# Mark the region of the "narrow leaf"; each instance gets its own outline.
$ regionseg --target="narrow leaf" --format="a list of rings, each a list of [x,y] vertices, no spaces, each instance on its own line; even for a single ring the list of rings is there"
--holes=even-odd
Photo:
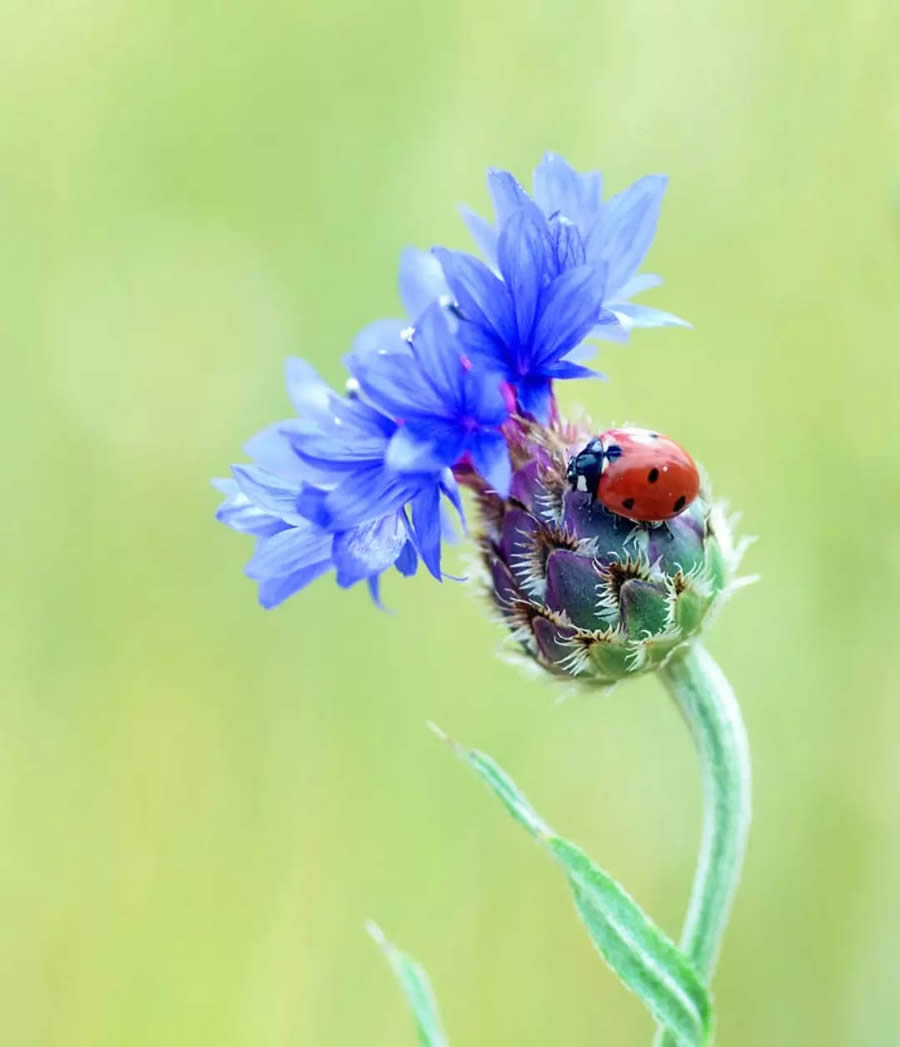
[[[626,987],[635,993],[682,1047],[701,1047],[709,1043],[712,1013],[708,991],[690,961],[612,877],[598,867],[574,844],[555,833],[534,810],[516,784],[488,755],[461,746],[432,725],[433,730],[482,778],[516,820],[550,851],[565,871],[577,910],[598,950]]]
[[[622,887],[575,845],[558,835],[546,841],[551,851],[566,871],[577,909],[596,947],[625,985],[639,996],[657,1020],[673,1032],[679,1043],[693,1046],[707,1043],[711,1025],[711,1010],[709,994],[690,961],[646,915]]]
[[[480,776],[503,803],[511,815],[537,839],[541,839],[553,833],[531,806],[522,792],[501,767],[489,756],[476,750],[468,749],[453,740],[435,724],[429,722],[430,729],[444,741],[448,743],[457,755],[473,769]]]
[[[418,1032],[420,1047],[447,1047],[448,1042],[442,1027],[436,1001],[427,975],[422,967],[413,959],[396,948],[385,936],[378,925],[370,921],[366,926],[369,933],[382,950],[402,987],[414,1016]]]

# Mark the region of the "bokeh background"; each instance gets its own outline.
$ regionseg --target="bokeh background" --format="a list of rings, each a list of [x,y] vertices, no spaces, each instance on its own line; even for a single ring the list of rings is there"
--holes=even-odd
[[[685,908],[700,829],[700,792],[690,742],[657,682],[643,679],[607,697],[554,704],[555,691],[497,660],[498,633],[467,586],[396,579],[385,587],[392,617],[325,581],[269,614],[241,573],[249,542],[214,524],[209,476],[222,473],[250,433],[287,412],[281,359],[299,352],[337,382],[351,336],[371,319],[396,312],[395,261],[405,244],[468,246],[455,202],[486,206],[485,167],[505,165],[526,178],[546,148],[605,172],[613,190],[658,169],[672,178],[649,268],[667,281],[644,299],[691,318],[696,330],[650,331],[601,354],[609,385],[569,384],[563,402],[587,407],[600,424],[630,419],[670,431],[701,459],[759,541],[745,564],[764,578],[732,603],[708,639],[744,703],[755,759],[755,819],[746,872],[715,984],[723,1045],[883,1045],[900,1043],[900,695],[897,681],[900,519],[900,168],[896,5],[890,0],[740,4],[662,2],[254,3],[159,0],[7,0],[0,8],[0,343],[3,353],[2,586],[0,634],[0,1034],[9,1047],[405,1045],[415,1041],[405,1003],[362,925],[370,915],[429,968],[454,1045],[635,1044],[649,1042],[652,1022],[591,951],[558,873],[471,775],[424,728],[427,717],[500,759],[546,816],[608,868],[673,935]]]

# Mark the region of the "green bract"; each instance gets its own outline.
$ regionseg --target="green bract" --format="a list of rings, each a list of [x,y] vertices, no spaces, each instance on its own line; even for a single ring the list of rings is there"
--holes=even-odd
[[[490,575],[491,598],[524,651],[550,672],[603,685],[660,667],[671,654],[697,632],[733,586],[742,548],[735,546],[725,514],[703,492],[683,513],[662,525],[636,524],[605,509],[588,494],[572,490],[566,478],[567,462],[591,435],[568,427],[526,425],[513,448],[514,473],[510,496],[504,500],[482,487],[478,495],[482,521],[481,551]]]

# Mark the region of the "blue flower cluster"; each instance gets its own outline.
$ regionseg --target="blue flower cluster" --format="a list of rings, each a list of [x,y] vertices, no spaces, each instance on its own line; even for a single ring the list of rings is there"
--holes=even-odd
[[[345,361],[350,376],[345,396],[333,392],[308,363],[292,357],[287,364],[287,390],[298,417],[272,425],[252,438],[245,449],[253,464],[234,465],[231,478],[214,481],[225,496],[216,518],[234,529],[254,535],[258,543],[245,573],[258,584],[261,605],[273,607],[331,569],[342,588],[364,580],[378,604],[380,574],[392,567],[404,575],[415,574],[420,559],[435,578],[441,579],[441,543],[453,524],[448,505],[463,519],[456,473],[477,476],[480,487],[508,495],[511,472],[506,432],[520,415],[546,424],[554,412],[553,380],[601,376],[584,364],[586,338],[626,339],[631,328],[685,323],[670,314],[630,302],[633,294],[662,282],[655,276],[637,273],[654,237],[666,178],[649,175],[604,202],[601,174],[580,174],[556,154],[547,154],[535,172],[532,196],[507,171],[491,170],[487,178],[495,212],[495,225],[464,208],[463,217],[484,260],[438,246],[430,253],[408,249],[401,258],[399,288],[406,318],[377,321],[358,335]]]

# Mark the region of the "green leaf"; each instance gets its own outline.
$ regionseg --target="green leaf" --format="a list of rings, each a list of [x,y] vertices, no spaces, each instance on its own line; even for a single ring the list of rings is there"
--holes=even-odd
[[[414,1016],[419,1036],[420,1047],[447,1047],[448,1042],[442,1027],[436,1001],[427,975],[422,967],[413,959],[396,948],[385,936],[378,925],[370,921],[366,926],[369,933],[383,951],[404,991]]]
[[[683,1047],[699,1047],[709,1042],[712,1019],[712,1011],[708,991],[691,962],[612,877],[596,866],[584,852],[550,828],[531,806],[514,781],[487,755],[461,746],[431,724],[437,734],[449,743],[460,758],[471,767],[494,792],[514,818],[548,849],[565,870],[578,912],[599,952],[625,985],[638,996],[656,1018]]]
[[[711,1024],[711,1006],[708,992],[690,961],[646,915],[622,887],[576,846],[562,837],[554,835],[547,842],[551,851],[566,871],[577,909],[596,947],[626,986],[638,995],[658,1021],[674,1033],[679,1043],[692,1046],[708,1043]]]
[[[428,726],[439,738],[448,743],[460,758],[476,771],[503,803],[511,815],[537,839],[550,835],[552,831],[537,814],[514,782],[491,757],[476,750],[467,749],[454,741],[436,725],[429,722]]]

